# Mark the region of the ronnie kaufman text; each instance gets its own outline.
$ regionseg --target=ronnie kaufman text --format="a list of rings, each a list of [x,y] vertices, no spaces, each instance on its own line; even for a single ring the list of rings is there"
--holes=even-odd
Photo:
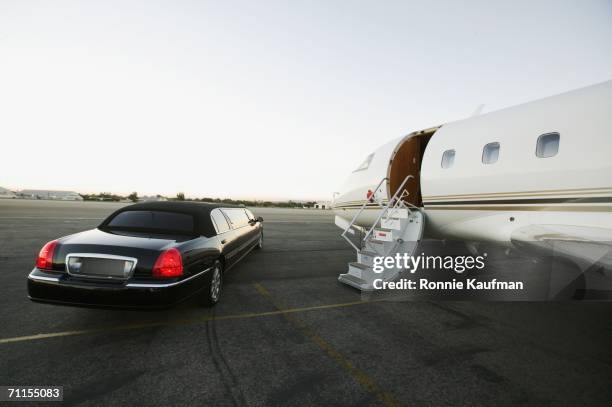
[[[495,279],[487,281],[478,281],[475,279],[468,279],[464,282],[453,279],[452,281],[432,281],[422,278],[417,280],[407,279],[401,279],[398,281],[386,282],[381,279],[374,280],[374,289],[381,289],[418,290],[523,290],[524,286],[523,282],[517,281],[499,281]]]

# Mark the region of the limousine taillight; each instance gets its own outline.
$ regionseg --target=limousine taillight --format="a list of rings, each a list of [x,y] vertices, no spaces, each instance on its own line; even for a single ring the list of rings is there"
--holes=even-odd
[[[183,275],[183,265],[181,253],[176,248],[172,248],[162,252],[156,261],[152,271],[153,276],[157,278],[171,278],[178,277]]]
[[[53,257],[55,249],[58,243],[56,239],[45,244],[40,251],[36,263],[36,267],[39,269],[52,269],[53,265]]]

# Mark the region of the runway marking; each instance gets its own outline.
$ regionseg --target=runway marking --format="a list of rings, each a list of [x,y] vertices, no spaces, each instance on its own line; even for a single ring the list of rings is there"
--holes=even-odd
[[[358,301],[343,303],[330,304],[315,306],[294,308],[264,312],[223,315],[214,316],[210,315],[194,318],[169,321],[160,321],[147,323],[133,324],[111,327],[97,328],[49,333],[44,333],[32,335],[7,338],[0,338],[0,344],[39,340],[52,338],[111,332],[132,330],[149,328],[167,326],[177,326],[201,323],[211,321],[246,319],[311,311],[339,308],[365,304],[372,302],[378,302],[378,300],[370,301]]]
[[[364,388],[368,392],[374,395],[386,406],[400,406],[400,403],[389,393],[385,391],[371,378],[364,372],[355,366],[329,343],[303,322],[288,313],[281,314],[292,324],[317,345],[332,359],[338,364]],[[286,309],[283,305],[278,303],[267,289],[259,283],[255,283],[254,286],[258,293],[268,300],[280,311]],[[383,300],[374,300],[368,302],[377,302]]]

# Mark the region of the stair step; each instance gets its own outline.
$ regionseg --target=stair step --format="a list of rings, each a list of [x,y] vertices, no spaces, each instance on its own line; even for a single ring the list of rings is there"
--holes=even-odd
[[[365,277],[373,272],[372,268],[369,265],[358,262],[352,262],[348,264],[348,272],[347,274],[360,278],[365,278]]]
[[[375,239],[385,241],[392,241],[394,240],[393,231],[394,230],[382,228],[375,228],[374,231],[373,235]]]
[[[409,217],[409,210],[405,209],[401,209],[395,210],[390,209],[387,213],[385,217],[387,218],[394,219],[405,219]]]
[[[385,241],[374,238],[372,238],[368,240],[368,242],[373,244],[380,245],[384,245],[385,243],[389,243],[389,241]]]
[[[386,218],[382,218],[380,222],[381,227],[387,229],[397,230],[401,230],[401,219]]]
[[[350,262],[349,265],[350,266],[358,268],[362,270],[369,270],[370,268],[370,266],[362,263],[356,262]]]
[[[357,258],[359,263],[365,264],[369,266],[373,266],[374,258],[379,256],[379,254],[375,252],[366,250],[362,250],[358,252]]]
[[[370,291],[374,288],[370,288],[367,281],[353,275],[349,274],[341,274],[337,280],[341,282],[358,289],[364,291]]]
[[[381,279],[387,281],[391,281],[395,280],[398,276],[397,271],[393,271],[389,273],[385,274],[376,274],[372,271],[364,271],[363,273],[359,274],[352,273],[340,274],[338,278],[338,281],[356,288],[362,291],[374,291],[374,280]]]

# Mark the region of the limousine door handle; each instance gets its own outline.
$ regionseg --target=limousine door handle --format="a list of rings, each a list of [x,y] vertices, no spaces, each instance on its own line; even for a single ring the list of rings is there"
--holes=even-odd
[[[221,239],[221,244],[225,244],[227,241],[227,239],[223,239],[222,241]]]

